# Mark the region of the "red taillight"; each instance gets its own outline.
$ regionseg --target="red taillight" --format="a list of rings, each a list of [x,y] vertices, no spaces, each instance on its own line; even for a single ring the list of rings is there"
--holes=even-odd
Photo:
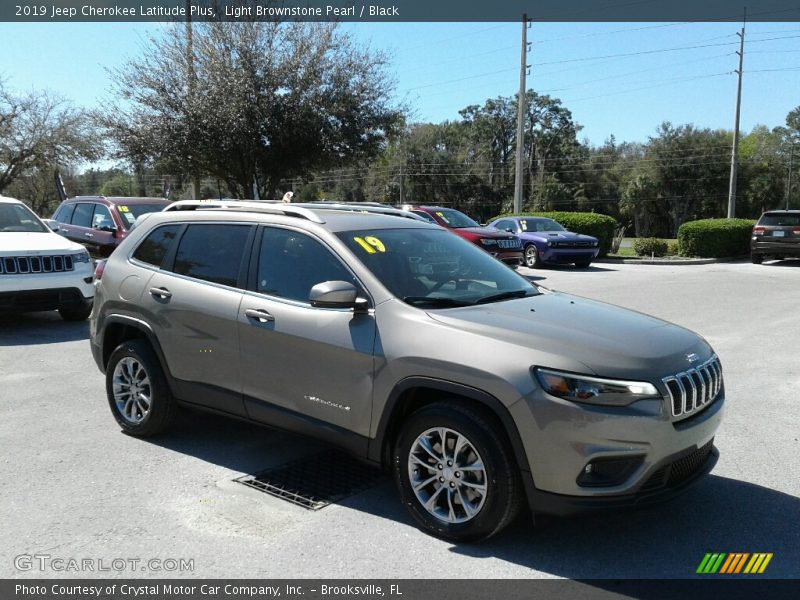
[[[791,231],[796,235],[800,235],[800,227],[796,227]]]
[[[103,259],[97,261],[95,268],[94,275],[95,280],[100,280],[103,274],[106,262],[107,260]]]
[[[763,235],[766,229],[764,226],[756,226],[754,227],[753,228],[753,234],[756,235]]]

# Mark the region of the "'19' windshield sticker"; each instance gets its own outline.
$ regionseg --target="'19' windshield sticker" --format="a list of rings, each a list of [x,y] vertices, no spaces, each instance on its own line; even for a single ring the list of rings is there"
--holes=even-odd
[[[354,241],[360,245],[364,250],[371,254],[378,252],[386,252],[386,249],[383,243],[377,238],[373,236],[368,236],[364,238],[358,237],[353,237]]]

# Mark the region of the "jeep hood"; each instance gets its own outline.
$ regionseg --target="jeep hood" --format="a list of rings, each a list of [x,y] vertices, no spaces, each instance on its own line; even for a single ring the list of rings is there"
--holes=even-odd
[[[531,366],[558,367],[608,377],[652,380],[684,370],[690,366],[688,355],[694,353],[704,362],[713,351],[700,336],[684,328],[644,314],[580,297],[559,293],[545,293],[536,296],[469,307],[427,312],[431,318],[441,323],[485,337],[509,342],[519,347],[517,356],[509,356],[509,360],[518,360],[525,356]]]
[[[58,252],[75,252],[81,250],[82,246],[52,232],[0,232],[0,255],[11,256],[27,255],[29,254],[34,256],[44,254]]]

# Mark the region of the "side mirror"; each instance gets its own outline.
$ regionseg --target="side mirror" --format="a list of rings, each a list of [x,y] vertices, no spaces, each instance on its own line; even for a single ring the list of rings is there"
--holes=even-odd
[[[327,281],[315,285],[311,289],[309,295],[309,300],[311,305],[318,308],[361,308],[366,306],[365,301],[357,296],[358,292],[357,288],[351,283],[343,281]]]
[[[55,232],[59,231],[60,227],[59,222],[53,219],[43,219],[44,224],[52,231]]]
[[[512,227],[506,227],[505,230],[506,231],[510,233],[515,233]]]
[[[96,230],[106,232],[115,233],[117,232],[117,228],[115,226],[111,225],[106,225],[98,226],[100,225],[95,225],[92,227]]]

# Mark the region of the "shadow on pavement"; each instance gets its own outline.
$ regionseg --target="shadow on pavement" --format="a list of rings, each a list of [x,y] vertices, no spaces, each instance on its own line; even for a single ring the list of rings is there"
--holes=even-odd
[[[16,346],[48,344],[84,340],[89,340],[89,328],[88,321],[74,322],[64,321],[56,311],[43,312],[12,315],[0,315],[0,346]]]
[[[538,518],[535,527],[526,511],[506,531],[482,544],[451,546],[451,552],[479,558],[496,558],[560,577],[586,579],[597,578],[686,578],[695,576],[695,571],[706,552],[771,552],[775,554],[768,568],[768,576],[775,578],[799,577],[800,571],[800,498],[743,481],[710,475],[675,500],[654,507],[619,513],[603,513],[566,519]],[[216,416],[185,411],[171,434],[147,441],[225,467],[239,473],[252,473],[327,449],[326,445],[306,438]],[[336,503],[342,506],[413,526],[412,520],[400,503],[391,478],[387,474],[375,487]]]

